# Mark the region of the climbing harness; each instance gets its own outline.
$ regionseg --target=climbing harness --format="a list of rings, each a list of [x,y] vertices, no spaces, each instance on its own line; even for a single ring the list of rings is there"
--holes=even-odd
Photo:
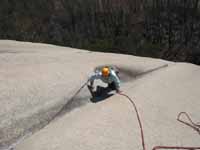
[[[178,114],[177,120],[182,123],[192,128],[200,134],[200,125],[196,123],[193,122],[189,115],[185,112],[182,112]],[[144,131],[142,125],[142,124],[138,110],[136,105],[132,99],[127,95],[122,93],[117,93],[120,95],[125,97],[130,101],[133,106],[137,116],[137,118],[139,125],[141,133],[141,138],[143,150],[146,150],[146,145],[144,139]],[[164,149],[178,149],[195,150],[200,149],[200,147],[191,147],[175,146],[156,146],[151,150]],[[185,115],[188,119],[190,122],[191,123],[187,123],[187,122],[180,119],[181,115]]]

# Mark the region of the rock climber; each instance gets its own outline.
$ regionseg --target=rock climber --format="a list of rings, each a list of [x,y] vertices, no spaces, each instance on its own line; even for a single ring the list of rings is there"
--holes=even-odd
[[[106,83],[109,85],[105,88],[109,89],[108,91],[116,90],[117,93],[121,93],[120,86],[120,80],[118,76],[118,72],[114,69],[112,67],[104,66],[106,67],[102,67],[99,71],[96,72],[95,70],[95,74],[90,77],[88,81],[90,82],[90,86],[89,84],[88,87],[93,93],[94,91],[94,81],[98,79],[99,79],[105,83]]]

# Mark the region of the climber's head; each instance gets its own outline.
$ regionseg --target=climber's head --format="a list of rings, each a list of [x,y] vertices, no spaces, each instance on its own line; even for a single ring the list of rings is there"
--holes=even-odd
[[[102,70],[102,74],[104,77],[108,77],[110,73],[110,71],[108,67],[103,67]]]

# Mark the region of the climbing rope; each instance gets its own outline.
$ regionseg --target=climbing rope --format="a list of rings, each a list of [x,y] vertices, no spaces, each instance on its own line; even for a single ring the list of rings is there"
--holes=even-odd
[[[84,83],[77,91],[72,97],[70,100],[73,100],[80,92],[88,83],[89,81],[88,79],[87,82]]]
[[[146,150],[145,145],[144,137],[144,133],[141,121],[139,113],[136,105],[132,99],[128,96],[127,95],[122,93],[118,93],[118,94],[123,96],[127,98],[132,104],[136,113],[138,122],[140,127],[141,139],[143,150]]]
[[[200,124],[194,123],[189,115],[185,112],[181,112],[178,114],[177,121],[178,121],[190,127],[196,131],[200,134]],[[136,113],[137,119],[139,124],[141,137],[141,141],[143,150],[146,150],[146,146],[144,138],[144,132],[141,119],[140,117],[139,112],[135,103],[128,95],[121,93],[117,93],[120,95],[125,97],[130,101],[133,106]],[[163,149],[177,149],[194,150],[200,150],[200,147],[191,147],[175,146],[154,146],[152,150]],[[70,101],[74,100],[74,99],[87,84],[88,84],[89,80],[83,84],[71,98]],[[189,123],[185,121],[180,119],[182,115],[185,115],[189,121],[191,123]],[[61,113],[65,107],[64,105],[63,108],[57,113],[56,114],[53,118],[53,119]],[[169,66],[167,65],[163,65],[165,66],[162,66],[158,69]],[[140,76],[143,74],[138,75]],[[153,69],[152,71],[154,71]]]
[[[200,124],[196,123],[193,122],[189,115],[185,112],[180,112],[177,118],[178,121],[190,127],[196,131],[197,131],[197,134],[198,132],[200,136]],[[181,117],[182,116],[185,115],[189,121],[190,123],[184,121],[180,119]]]
[[[185,112],[181,112],[178,114],[177,121],[178,121],[190,127],[196,131],[200,134],[200,124],[194,123],[189,115]],[[134,108],[134,109],[136,113],[137,119],[139,124],[141,137],[141,141],[143,150],[146,150],[146,146],[144,138],[144,132],[141,119],[139,113],[139,112],[135,103],[128,95],[122,93],[118,93],[118,94],[127,98],[131,103]],[[200,150],[200,147],[192,147],[176,146],[154,146],[152,150],[163,149],[177,149],[194,150]],[[71,102],[79,93],[88,83],[88,81],[84,83],[77,91],[72,97],[70,100]],[[181,116],[182,116],[185,115],[189,121],[190,123],[187,122],[183,120],[181,120]],[[62,109],[54,116],[56,116],[64,109]]]
[[[73,94],[73,96],[68,100],[70,101],[66,101],[68,102],[64,105],[62,107],[49,121],[46,123],[48,124],[52,121],[64,111],[66,106],[69,102],[73,101],[74,99],[87,84],[88,84],[89,80],[86,80],[88,81],[83,84],[82,85],[76,92],[77,93]]]
[[[177,120],[182,123],[190,127],[196,131],[200,134],[200,125],[196,123],[194,123],[189,115],[185,112],[182,112],[178,114]],[[143,150],[146,150],[146,146],[144,138],[144,131],[142,125],[142,124],[138,110],[136,105],[132,99],[127,95],[122,93],[117,93],[120,95],[125,97],[130,101],[133,106],[137,116],[137,118],[139,125],[141,134],[141,138]],[[191,147],[175,146],[156,146],[151,150],[164,149],[178,149],[195,150],[200,149],[200,147]],[[191,122],[189,123],[180,119],[182,115],[185,115],[188,119]]]

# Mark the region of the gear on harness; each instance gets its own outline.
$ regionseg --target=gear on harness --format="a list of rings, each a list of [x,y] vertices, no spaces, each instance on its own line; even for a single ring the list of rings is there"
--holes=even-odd
[[[97,87],[96,91],[94,91],[92,87],[89,85],[87,85],[90,92],[92,96],[92,98],[90,100],[93,102],[98,102],[106,99],[115,94],[109,93],[111,91],[107,88],[106,88],[98,86]]]

